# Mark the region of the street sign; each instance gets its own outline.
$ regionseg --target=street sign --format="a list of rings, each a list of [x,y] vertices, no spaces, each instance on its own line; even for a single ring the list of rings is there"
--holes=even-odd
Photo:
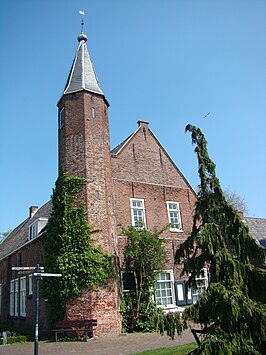
[[[38,316],[39,310],[39,284],[41,280],[42,277],[61,277],[62,275],[63,274],[48,273],[44,273],[44,267],[40,267],[38,263],[36,267],[12,267],[13,272],[14,271],[18,271],[18,273],[25,273],[27,272],[32,273],[32,271],[34,271],[33,276],[36,277],[36,301],[35,310],[36,308],[35,317],[35,334],[34,351],[34,355],[38,355],[38,344],[39,324],[39,314]]]
[[[15,271],[29,271],[34,270],[37,268],[35,267],[12,267],[12,270]],[[44,267],[39,267],[40,271],[41,272],[45,271],[44,270]]]
[[[61,277],[62,275],[63,274],[48,273],[33,273],[33,276],[36,277]]]

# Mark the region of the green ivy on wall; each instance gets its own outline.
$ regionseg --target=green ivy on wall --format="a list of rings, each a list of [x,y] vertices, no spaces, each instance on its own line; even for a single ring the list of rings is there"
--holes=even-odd
[[[45,230],[43,234],[45,253],[45,272],[62,273],[61,279],[46,279],[43,281],[45,297],[47,297],[50,309],[52,322],[62,319],[65,314],[67,302],[75,299],[79,297],[83,289],[88,288],[95,288],[106,283],[108,279],[113,278],[113,272],[112,257],[102,251],[101,247],[94,247],[91,235],[94,231],[87,223],[85,205],[82,203],[77,204],[75,200],[76,193],[86,184],[86,180],[82,178],[74,176],[70,176],[65,173],[60,172],[53,191],[52,199],[53,209]]]

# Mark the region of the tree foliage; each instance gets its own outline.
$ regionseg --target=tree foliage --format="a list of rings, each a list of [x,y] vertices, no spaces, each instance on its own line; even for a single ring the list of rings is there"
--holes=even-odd
[[[0,232],[0,243],[4,241],[4,240],[12,231],[12,229],[8,230],[10,231],[4,232]]]
[[[85,208],[83,204],[77,204],[75,200],[75,195],[86,182],[84,178],[69,176],[65,173],[61,172],[56,182],[52,198],[53,207],[52,212],[43,235],[45,252],[45,272],[62,273],[61,279],[44,279],[44,286],[45,295],[48,299],[53,322],[64,317],[67,302],[80,296],[82,290],[87,287],[94,288],[105,283],[108,278],[112,277],[112,259],[98,247],[93,247],[93,240],[90,235],[94,232],[88,224],[86,218]]]
[[[176,263],[184,262],[184,273],[190,274],[190,280],[191,284],[203,267],[208,266],[209,274],[209,287],[198,302],[187,309],[185,316],[191,318],[197,323],[203,324],[208,330],[204,340],[201,345],[194,353],[199,354],[237,354],[241,352],[245,354],[259,354],[262,349],[265,332],[266,309],[265,304],[266,275],[264,267],[264,252],[250,235],[248,229],[236,213],[233,207],[227,202],[215,172],[215,165],[210,158],[207,151],[207,143],[200,129],[188,124],[185,130],[190,132],[192,137],[192,143],[196,145],[195,151],[198,158],[198,169],[200,180],[200,186],[195,211],[193,229],[189,238],[181,244],[176,256]]]
[[[243,197],[240,196],[228,188],[223,191],[226,199],[230,206],[231,205],[237,212],[242,212],[245,216],[248,212],[248,209],[246,201]]]
[[[152,299],[154,284],[156,280],[156,276],[160,271],[164,269],[167,261],[166,252],[163,246],[163,241],[160,237],[162,231],[155,231],[151,232],[145,229],[137,229],[131,225],[128,229],[123,229],[123,235],[127,236],[128,240],[128,244],[124,250],[124,255],[125,259],[124,264],[124,270],[133,274],[135,284],[135,288],[128,293],[124,294],[123,299],[123,322],[125,330],[129,331],[150,330],[154,330],[155,326],[154,320],[157,316],[159,311]]]

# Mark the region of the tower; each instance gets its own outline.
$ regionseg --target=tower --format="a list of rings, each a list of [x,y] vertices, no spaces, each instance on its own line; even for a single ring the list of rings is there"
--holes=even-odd
[[[101,246],[103,250],[116,256],[116,242],[115,223],[113,209],[113,191],[111,171],[110,142],[108,119],[108,103],[101,89],[89,55],[86,43],[88,38],[82,31],[78,38],[78,46],[63,94],[58,103],[59,168],[71,175],[79,176],[86,179],[87,183],[78,196],[78,200],[85,202],[89,225],[100,231],[94,234],[95,244]],[[82,298],[69,305],[66,316],[70,318],[85,317],[97,318],[98,322],[97,330],[102,333],[120,329],[119,297],[117,284],[114,280],[106,288],[100,288],[98,292],[88,290],[83,292]]]

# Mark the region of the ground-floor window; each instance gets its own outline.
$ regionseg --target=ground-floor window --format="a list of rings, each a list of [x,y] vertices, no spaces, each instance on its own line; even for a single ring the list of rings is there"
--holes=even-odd
[[[156,275],[156,282],[154,286],[155,290],[155,302],[158,307],[166,308],[169,307],[174,307],[175,305],[174,283],[173,272],[172,270],[166,270]]]
[[[20,277],[20,316],[26,316],[26,277],[22,277],[21,279]]]
[[[31,273],[28,277],[28,294],[31,295],[33,294],[33,276]]]
[[[26,316],[26,277],[21,277],[23,278],[11,280],[10,283],[10,308],[9,313],[10,311],[10,316]]]
[[[208,286],[208,278],[207,269],[205,268],[204,267],[196,278],[196,287],[193,287],[192,290],[192,299],[193,303],[196,303],[197,301],[206,290]]]

